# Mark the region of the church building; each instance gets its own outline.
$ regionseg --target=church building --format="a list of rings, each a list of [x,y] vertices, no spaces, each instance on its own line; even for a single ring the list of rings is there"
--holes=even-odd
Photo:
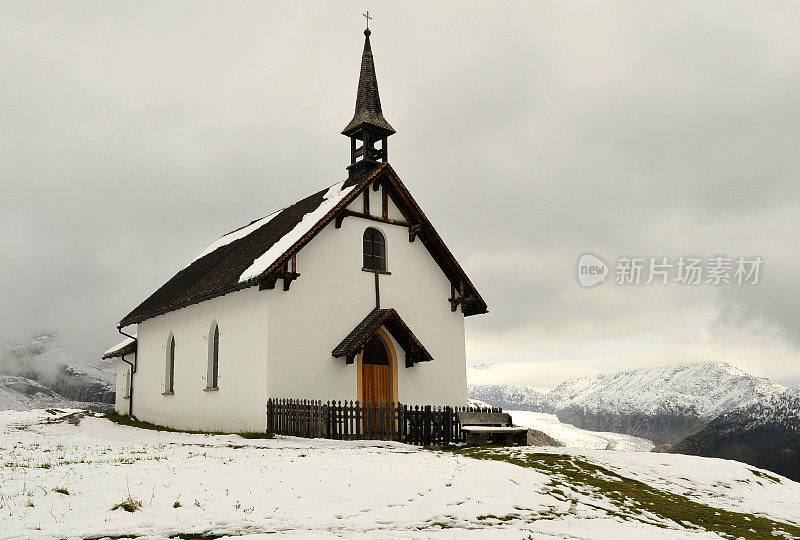
[[[263,431],[266,427],[265,405],[268,398],[399,402],[411,405],[467,405],[464,317],[487,313],[486,303],[388,161],[388,138],[396,132],[382,114],[370,42],[370,30],[366,30],[354,116],[341,133],[351,141],[347,178],[221,237],[120,321],[118,330],[128,338],[105,353],[105,357],[118,359],[116,411],[150,422],[175,428],[229,431]]]

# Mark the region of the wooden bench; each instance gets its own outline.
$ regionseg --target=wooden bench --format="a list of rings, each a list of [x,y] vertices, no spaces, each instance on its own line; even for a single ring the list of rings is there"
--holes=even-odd
[[[463,411],[457,413],[462,432],[466,433],[466,444],[471,446],[493,444],[506,446],[527,444],[527,428],[513,426],[510,415],[506,413],[495,413]]]

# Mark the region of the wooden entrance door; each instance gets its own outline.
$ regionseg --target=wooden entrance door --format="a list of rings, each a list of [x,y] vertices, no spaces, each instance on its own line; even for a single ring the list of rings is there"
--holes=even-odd
[[[365,345],[362,360],[362,398],[364,402],[382,402],[387,403],[391,401],[392,375],[389,354],[382,340],[374,335]]]

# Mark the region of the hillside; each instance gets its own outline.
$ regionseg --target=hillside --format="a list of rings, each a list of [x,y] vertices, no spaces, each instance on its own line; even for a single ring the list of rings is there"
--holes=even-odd
[[[767,379],[753,376],[728,363],[700,363],[687,365],[650,368],[568,380],[544,395],[528,387],[506,385],[468,387],[470,396],[504,408],[555,413],[562,422],[593,431],[623,433],[651,440],[658,444],[676,442],[698,431],[719,414],[741,406],[761,401],[781,392],[786,388]]]
[[[35,381],[23,377],[11,375],[0,375],[0,410],[26,410],[39,408],[64,407],[75,406],[76,402],[72,402],[68,400]]]
[[[800,385],[791,388],[782,394],[774,396],[762,402],[739,408],[724,414],[715,419],[699,432],[688,437],[672,447],[670,451],[676,453],[732,459],[773,471],[795,480],[800,480]]]
[[[67,411],[0,412],[0,461],[4,464],[0,489],[2,538],[215,538],[241,535],[250,538],[435,538],[504,539],[535,538],[605,540],[610,538],[659,540],[736,538],[759,539],[790,538],[800,535],[800,484],[736,462],[682,455],[561,448],[470,448],[442,452],[382,441],[342,441],[280,437],[250,440],[236,435],[208,435],[152,431],[115,424],[104,418]]]

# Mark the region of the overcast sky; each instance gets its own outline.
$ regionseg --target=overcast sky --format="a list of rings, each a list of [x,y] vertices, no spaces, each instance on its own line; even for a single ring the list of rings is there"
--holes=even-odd
[[[786,384],[800,383],[800,150],[800,6],[795,2],[503,2],[390,4],[381,2],[284,4],[257,2],[5,2],[0,3],[0,254],[0,341],[26,340],[38,332],[58,331],[66,349],[75,356],[96,356],[119,339],[115,323],[220,235],[345,177],[350,143],[339,133],[352,116],[363,36],[363,10],[370,9],[373,47],[384,113],[397,132],[390,140],[390,161],[488,302],[491,314],[467,318],[468,366],[470,382],[515,382],[548,389],[567,377],[666,364],[723,360]],[[618,256],[761,256],[764,261],[757,286],[615,285],[613,279],[587,290],[576,282],[576,260],[584,251],[598,254],[614,269]]]

